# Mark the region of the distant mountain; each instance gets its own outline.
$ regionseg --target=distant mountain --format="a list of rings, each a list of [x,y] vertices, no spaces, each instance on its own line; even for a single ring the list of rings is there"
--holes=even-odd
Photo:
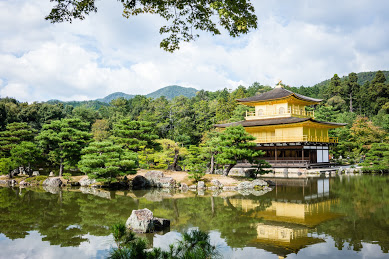
[[[98,109],[103,106],[107,106],[113,100],[119,98],[132,99],[137,95],[132,95],[121,92],[115,92],[103,98],[98,99],[94,100],[84,101],[71,101],[65,102],[58,100],[49,100],[48,103],[63,103],[75,107],[84,105],[91,108]],[[172,86],[167,86],[146,95],[146,97],[153,98],[155,99],[164,96],[170,100],[178,96],[184,96],[190,98],[195,96],[198,90],[194,88],[189,88],[176,85],[170,85]]]
[[[80,101],[70,101],[66,102],[58,100],[50,100],[46,102],[52,104],[62,103],[71,106],[75,107],[84,106],[97,110],[102,107],[105,106],[109,106],[109,104],[107,103],[96,100]]]
[[[156,91],[146,95],[146,97],[157,98],[164,96],[169,100],[181,95],[190,98],[196,96],[197,89],[193,88],[189,88],[183,87],[176,85],[170,85],[172,86],[167,86]]]
[[[176,85],[170,85],[172,86],[167,86],[153,92],[146,95],[145,94],[146,97],[155,99],[164,96],[168,99],[170,100],[178,96],[184,96],[190,98],[195,96],[198,90],[194,88],[188,88]],[[135,95],[132,95],[121,92],[115,92],[103,98],[95,100],[98,101],[108,103],[115,99],[120,98],[130,99],[135,97]]]
[[[109,103],[113,100],[119,98],[131,99],[136,96],[134,95],[132,95],[126,94],[122,92],[115,92],[105,97],[100,99],[96,99],[95,101],[101,101],[99,102]]]

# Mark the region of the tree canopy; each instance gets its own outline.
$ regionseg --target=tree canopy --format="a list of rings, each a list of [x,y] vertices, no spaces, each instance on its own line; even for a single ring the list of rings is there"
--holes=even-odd
[[[65,164],[69,166],[75,166],[80,158],[82,149],[87,146],[91,138],[91,135],[88,131],[89,125],[77,118],[56,120],[44,125],[41,132],[36,138],[40,146],[51,162],[55,164],[59,164],[59,175],[62,176],[63,171]]]
[[[161,41],[160,47],[167,51],[172,52],[179,48],[179,43],[183,41],[189,42],[195,40],[199,35],[196,31],[204,31],[216,35],[221,34],[222,29],[226,30],[231,37],[236,37],[247,33],[252,29],[257,29],[257,19],[253,5],[247,0],[237,0],[233,1],[227,0],[183,0],[179,1],[173,0],[160,1],[156,0],[118,0],[123,6],[123,17],[128,18],[144,13],[157,14],[169,23],[161,27],[159,33],[169,35]],[[83,20],[89,14],[97,11],[96,0],[50,0],[55,5],[45,19],[53,23],[66,22],[71,22],[75,19]]]

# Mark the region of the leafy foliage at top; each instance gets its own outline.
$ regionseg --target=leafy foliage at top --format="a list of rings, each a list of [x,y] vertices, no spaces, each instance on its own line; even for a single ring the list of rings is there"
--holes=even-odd
[[[221,34],[221,29],[226,30],[231,37],[236,37],[242,34],[246,34],[252,29],[257,28],[257,19],[254,8],[249,0],[237,0],[233,1],[227,0],[180,0],[182,1],[170,0],[161,1],[155,0],[119,0],[123,6],[123,16],[129,18],[143,13],[156,14],[170,23],[160,28],[160,33],[169,35],[161,41],[160,47],[167,51],[172,52],[179,49],[179,43],[183,41],[189,42],[195,40],[199,35],[195,32],[200,31],[210,32],[213,35]],[[54,23],[62,22],[66,21],[70,22],[74,19],[84,20],[85,16],[97,11],[95,0],[49,0],[56,3],[46,19]]]

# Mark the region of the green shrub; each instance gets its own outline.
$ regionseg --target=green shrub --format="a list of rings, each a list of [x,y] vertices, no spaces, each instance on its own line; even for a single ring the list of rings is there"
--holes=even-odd
[[[147,249],[148,244],[146,239],[137,237],[133,232],[126,227],[124,223],[119,223],[114,225],[111,229],[117,248],[112,249],[108,258],[114,259],[133,258],[154,258],[158,259],[167,258],[196,258],[201,259],[214,258],[218,258],[219,254],[215,246],[210,245],[210,238],[208,234],[199,230],[195,230],[184,233],[181,240],[170,246],[169,251],[163,251],[159,248]]]
[[[68,181],[70,181],[72,174],[70,173],[64,173],[63,172],[62,177]]]
[[[30,178],[27,178],[23,181],[27,182],[31,182],[34,181],[36,177],[28,177]]]
[[[39,181],[43,181],[47,179],[48,177],[49,176],[39,175],[41,176],[36,176],[36,180]]]

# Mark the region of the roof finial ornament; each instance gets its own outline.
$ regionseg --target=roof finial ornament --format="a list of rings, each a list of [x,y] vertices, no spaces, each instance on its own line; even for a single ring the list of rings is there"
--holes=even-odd
[[[280,80],[276,86],[275,88],[283,88],[282,84],[282,80]]]

